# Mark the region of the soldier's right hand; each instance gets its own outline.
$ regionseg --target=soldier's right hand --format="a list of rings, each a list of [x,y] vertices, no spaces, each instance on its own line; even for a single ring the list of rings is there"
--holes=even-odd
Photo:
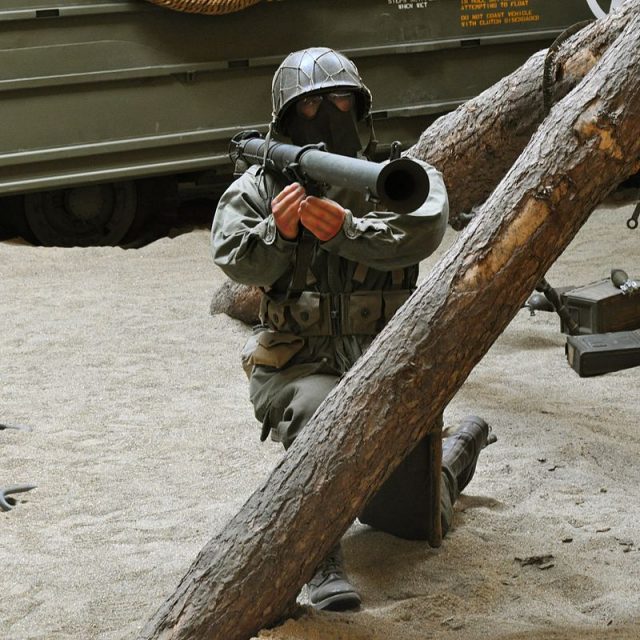
[[[294,182],[283,189],[272,201],[271,207],[277,229],[284,238],[290,240],[294,240],[298,234],[300,215],[300,205],[302,201],[306,196],[305,190],[299,183]]]

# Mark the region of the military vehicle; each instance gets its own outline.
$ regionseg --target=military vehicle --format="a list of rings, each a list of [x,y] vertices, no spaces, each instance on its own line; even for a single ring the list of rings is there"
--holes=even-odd
[[[374,96],[373,117],[382,155],[396,139],[409,146],[438,115],[458,106],[516,68],[534,52],[549,45],[568,26],[610,9],[610,0],[267,0],[222,16],[182,13],[142,0],[3,0],[0,10],[0,166],[0,223],[11,216],[41,245],[118,245],[145,214],[177,199],[218,192],[230,181],[232,169],[227,151],[230,138],[242,129],[267,130],[270,114],[270,82],[277,65],[290,51],[311,46],[330,46],[353,58]]]

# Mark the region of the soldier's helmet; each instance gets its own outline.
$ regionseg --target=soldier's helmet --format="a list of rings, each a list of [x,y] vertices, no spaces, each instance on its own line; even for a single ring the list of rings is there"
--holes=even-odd
[[[354,63],[337,51],[323,47],[315,47],[294,52],[288,55],[274,74],[272,85],[272,131],[286,135],[286,125],[289,108],[300,98],[310,94],[337,89],[353,90],[356,96],[356,116],[359,121],[369,117],[372,99],[371,93],[362,80]]]

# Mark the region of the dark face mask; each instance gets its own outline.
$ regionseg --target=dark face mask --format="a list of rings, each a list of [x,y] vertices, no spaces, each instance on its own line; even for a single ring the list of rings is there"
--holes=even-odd
[[[347,112],[342,112],[327,100],[324,100],[314,118],[308,119],[294,112],[287,126],[287,131],[292,143],[298,146],[303,146],[309,144],[325,143],[329,152],[351,157],[356,157],[362,146],[360,141],[354,108]]]

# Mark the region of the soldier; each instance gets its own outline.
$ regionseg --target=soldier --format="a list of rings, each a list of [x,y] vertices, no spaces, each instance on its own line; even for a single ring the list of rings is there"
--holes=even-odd
[[[308,194],[299,182],[287,184],[281,176],[259,166],[250,167],[225,191],[216,210],[212,231],[212,252],[216,264],[234,281],[261,287],[263,294],[260,315],[262,322],[243,350],[243,364],[250,378],[250,397],[258,420],[262,423],[261,441],[269,436],[288,448],[333,387],[370,344],[378,332],[415,289],[419,263],[436,249],[444,235],[448,214],[448,200],[441,173],[426,163],[422,163],[430,181],[430,192],[424,204],[408,215],[375,210],[362,194],[333,187],[321,198]],[[272,86],[273,113],[269,135],[284,137],[299,146],[323,142],[329,152],[355,157],[363,153],[358,123],[368,123],[372,142],[371,95],[353,63],[341,54],[328,48],[311,48],[289,54],[275,73]],[[443,525],[448,528],[455,499],[473,473],[480,448],[486,444],[487,432],[480,428],[460,434],[443,447],[450,464],[443,467]],[[308,584],[309,601],[316,609],[348,609],[358,607],[362,599],[345,575],[339,543]]]

